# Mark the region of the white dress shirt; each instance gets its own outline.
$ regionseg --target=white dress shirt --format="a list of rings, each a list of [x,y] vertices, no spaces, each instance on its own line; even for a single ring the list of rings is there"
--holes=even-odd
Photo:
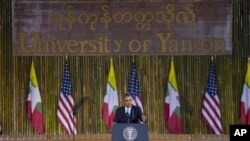
[[[131,108],[132,107],[127,108],[125,105],[125,114],[128,112],[130,116]]]

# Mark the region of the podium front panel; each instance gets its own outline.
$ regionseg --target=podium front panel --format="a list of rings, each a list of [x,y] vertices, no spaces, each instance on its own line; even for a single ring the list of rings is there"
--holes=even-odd
[[[148,141],[148,128],[146,124],[115,124],[112,130],[112,141]]]

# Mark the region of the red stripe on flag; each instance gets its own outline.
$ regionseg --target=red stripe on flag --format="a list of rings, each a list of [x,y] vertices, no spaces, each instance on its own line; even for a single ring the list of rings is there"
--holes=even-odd
[[[243,124],[247,124],[250,125],[250,109],[246,110],[245,108],[245,104],[247,103],[241,102],[240,105],[240,119]]]
[[[73,111],[72,113],[73,106],[71,102],[68,97],[71,97],[72,99],[71,94],[67,97],[65,97],[62,93],[60,94],[59,103],[61,103],[61,105],[59,104],[57,112],[58,112],[62,115],[61,119],[58,114],[57,116],[58,120],[61,125],[64,129],[65,130],[70,134],[74,134],[74,130],[76,130],[76,122],[73,116]],[[62,121],[64,120],[65,122]],[[73,128],[72,126],[73,124]]]
[[[178,117],[178,116],[174,111],[173,113],[170,118],[169,108],[170,110],[169,105],[170,104],[164,103],[164,116],[165,124],[167,125],[168,129],[171,133],[179,134],[182,133],[182,126],[180,117]]]
[[[31,120],[32,124],[33,127],[40,133],[44,133],[45,132],[44,123],[41,121],[44,121],[43,116],[43,115],[40,111],[39,112],[37,108],[35,108],[33,113],[32,116]]]
[[[222,133],[221,122],[221,115],[218,115],[220,114],[220,105],[216,99],[215,97],[211,98],[211,97],[206,91],[205,95],[202,108],[202,116],[204,120],[205,120],[209,127],[212,132],[213,130],[213,133],[220,134]],[[219,114],[217,113],[219,112]],[[216,132],[217,131],[219,132]]]
[[[72,134],[68,131],[68,129],[62,121],[63,120],[59,118],[61,117],[57,116],[57,119],[59,123],[65,131],[67,131],[68,134]],[[66,119],[65,115],[62,114],[61,109],[58,109],[57,113],[58,112],[64,117],[62,118],[67,120],[67,117]],[[67,121],[66,121],[67,123],[69,122]]]
[[[26,107],[27,115],[30,121],[31,121],[32,115],[31,101],[26,101]]]
[[[164,117],[166,125],[167,125],[167,122],[169,118],[169,104],[164,103]]]
[[[63,103],[64,108],[64,109],[68,112],[63,114],[68,114],[70,118],[70,122],[71,120],[76,128],[76,122],[75,122],[72,112],[73,114],[72,110],[73,108],[73,104],[72,107],[70,104],[69,107],[70,105],[70,109],[67,109],[69,108],[65,105],[68,104],[69,104],[70,101],[69,102],[69,98],[66,98],[67,102],[66,100],[67,103],[64,103],[64,102],[60,97],[61,101],[62,105]]]
[[[209,101],[206,96],[204,100],[207,102],[208,106],[209,104],[209,107],[213,112],[217,118],[221,120],[220,114],[219,116],[217,112],[216,109],[217,109],[218,111],[219,107],[213,106]],[[207,112],[209,112],[208,110]]]
[[[217,123],[215,118],[213,118],[215,117],[211,115],[215,112],[212,112],[208,109],[205,107],[203,107],[203,108],[208,116],[210,120],[212,121],[213,125],[211,124],[209,120],[208,122],[209,122],[209,124],[208,124],[213,131],[215,133],[216,133],[215,130],[217,130],[221,133],[222,133],[221,129]],[[204,119],[208,120],[207,118]],[[218,118],[217,120],[219,120]]]
[[[217,99],[214,97],[212,97],[212,99],[218,108],[219,106],[220,108],[220,104],[218,100],[217,102]]]

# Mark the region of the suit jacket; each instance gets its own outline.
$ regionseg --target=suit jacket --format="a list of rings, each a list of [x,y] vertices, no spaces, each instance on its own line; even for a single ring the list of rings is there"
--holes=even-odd
[[[114,122],[119,123],[138,123],[143,120],[141,119],[142,113],[140,107],[132,105],[134,106],[131,107],[130,116],[127,116],[125,112],[125,106],[122,106],[116,109]]]

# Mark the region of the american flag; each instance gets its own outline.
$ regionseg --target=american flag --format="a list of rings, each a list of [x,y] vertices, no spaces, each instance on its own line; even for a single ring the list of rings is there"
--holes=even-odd
[[[222,133],[221,117],[220,104],[219,98],[218,95],[216,79],[215,70],[215,65],[213,61],[212,61],[210,65],[210,71],[209,75],[208,84],[206,89],[202,107],[202,116],[205,120],[209,127],[212,132],[219,135],[220,134]]]
[[[61,86],[61,90],[59,99],[58,104],[57,115],[58,121],[62,128],[69,134],[77,134],[76,125],[76,120],[73,114],[74,101],[72,95],[72,86],[70,74],[69,65],[67,61],[65,63],[64,70],[64,74]]]
[[[140,107],[142,112],[143,112],[143,108],[141,100],[141,96],[139,88],[139,82],[137,77],[137,73],[135,63],[133,62],[131,66],[130,76],[128,88],[128,93],[132,96],[133,100],[132,102],[134,103],[132,104]]]

